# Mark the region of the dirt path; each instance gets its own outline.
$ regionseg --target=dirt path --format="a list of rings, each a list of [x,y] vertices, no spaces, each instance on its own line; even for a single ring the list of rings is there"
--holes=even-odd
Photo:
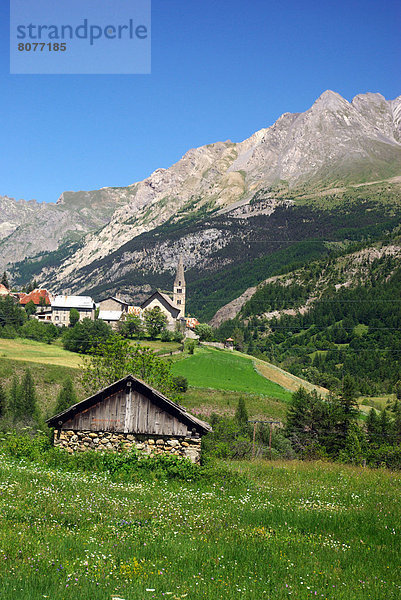
[[[300,386],[303,387],[309,391],[316,390],[318,394],[325,396],[330,392],[325,388],[314,385],[307,381],[283,370],[273,364],[262,361],[258,359],[254,359],[254,364],[257,371],[263,376],[271,381],[276,383],[288,390],[293,392],[298,390]]]

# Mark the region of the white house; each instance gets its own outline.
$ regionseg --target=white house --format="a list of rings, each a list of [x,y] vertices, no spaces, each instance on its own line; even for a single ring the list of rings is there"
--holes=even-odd
[[[87,318],[94,320],[95,316],[95,308],[96,308],[94,300],[88,296],[74,296],[58,295],[51,301],[52,317],[52,322],[56,325],[62,325],[69,326],[70,309],[76,309],[79,314],[80,320]]]

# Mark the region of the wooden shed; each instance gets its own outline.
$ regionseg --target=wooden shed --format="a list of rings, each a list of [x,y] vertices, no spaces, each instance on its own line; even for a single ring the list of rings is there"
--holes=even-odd
[[[115,450],[128,449],[134,446],[149,454],[167,453],[187,457],[194,462],[200,462],[200,453],[201,437],[212,429],[209,425],[190,414],[185,409],[142,381],[129,375],[101,390],[92,396],[74,405],[65,411],[49,419],[47,423],[54,428],[54,444],[71,452],[82,451],[91,448],[99,450]]]
[[[224,346],[226,349],[233,350],[234,348],[234,339],[230,337],[225,340]]]

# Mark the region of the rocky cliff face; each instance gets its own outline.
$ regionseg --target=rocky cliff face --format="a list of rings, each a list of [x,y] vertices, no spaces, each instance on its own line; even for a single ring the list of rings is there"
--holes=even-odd
[[[107,188],[90,192],[64,192],[56,203],[39,203],[34,200],[27,201],[14,199],[4,196],[0,196],[0,270],[10,268],[12,264],[37,254],[56,250],[62,243],[68,240],[77,240],[90,231],[99,229],[107,223],[116,209],[128,201],[130,188],[117,189]]]
[[[252,240],[252,225],[263,222],[268,227],[266,218],[292,202],[291,198],[301,193],[325,194],[328,188],[390,178],[401,174],[401,97],[389,102],[379,94],[362,94],[349,102],[333,91],[325,91],[306,113],[284,114],[271,127],[258,131],[243,143],[219,142],[188,151],[181,160],[168,169],[158,169],[143,181],[118,190],[107,188],[98,192],[81,193],[78,199],[71,193],[48,210],[51,225],[41,243],[43,248],[52,250],[60,243],[66,207],[71,230],[80,233],[91,230],[82,240],[80,246],[66,256],[62,263],[47,268],[40,273],[40,281],[56,290],[63,286],[79,292],[106,282],[109,290],[131,271],[139,270],[150,273],[170,272],[176,263],[178,254],[187,251],[188,268],[192,266],[191,261],[206,269],[219,268],[231,260],[222,250],[232,243],[224,224],[224,216],[238,225],[235,238],[239,243]],[[25,220],[0,246],[0,260],[15,255],[17,259],[33,253],[32,238],[40,220],[36,217],[28,226]],[[92,210],[95,199],[104,209],[96,214],[97,224]],[[3,231],[8,232],[11,220],[7,218],[3,223]],[[23,239],[28,230],[31,246],[27,247]],[[246,234],[241,233],[241,221],[246,225]],[[220,253],[218,261],[212,258]]]

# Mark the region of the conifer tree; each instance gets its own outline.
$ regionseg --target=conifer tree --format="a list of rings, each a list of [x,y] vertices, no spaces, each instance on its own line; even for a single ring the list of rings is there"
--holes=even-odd
[[[367,421],[366,420],[367,436],[369,443],[378,443],[379,427],[378,418],[375,409],[372,408],[368,414]]]
[[[9,410],[10,414],[13,419],[18,419],[20,411],[20,385],[15,374],[13,377],[9,394]]]
[[[390,421],[388,413],[385,408],[381,413],[379,419],[379,426],[380,444],[387,444],[391,443],[391,432]]]
[[[19,412],[18,416],[23,419],[34,420],[37,418],[37,398],[35,389],[35,385],[31,373],[31,372],[28,368],[26,371],[20,387],[20,393]]]
[[[241,428],[245,428],[247,426],[248,422],[248,415],[245,404],[245,401],[243,397],[239,397],[238,405],[236,411],[235,418],[238,424]]]
[[[361,464],[363,459],[363,449],[362,445],[363,437],[362,432],[359,427],[355,422],[350,423],[345,441],[344,448],[340,453],[340,459],[353,464]]]
[[[394,415],[394,420],[392,426],[392,436],[395,444],[401,444],[401,402],[397,399],[394,405],[393,413]]]
[[[6,410],[7,398],[6,392],[1,382],[0,383],[0,418],[4,418]]]
[[[64,411],[77,402],[77,397],[73,385],[71,378],[68,377],[64,382],[62,387],[58,395],[55,410],[56,414],[60,413]]]
[[[340,429],[345,441],[348,431],[350,423],[356,419],[358,414],[356,399],[356,384],[354,378],[348,374],[344,376],[341,397],[341,404],[343,412],[343,421]]]

